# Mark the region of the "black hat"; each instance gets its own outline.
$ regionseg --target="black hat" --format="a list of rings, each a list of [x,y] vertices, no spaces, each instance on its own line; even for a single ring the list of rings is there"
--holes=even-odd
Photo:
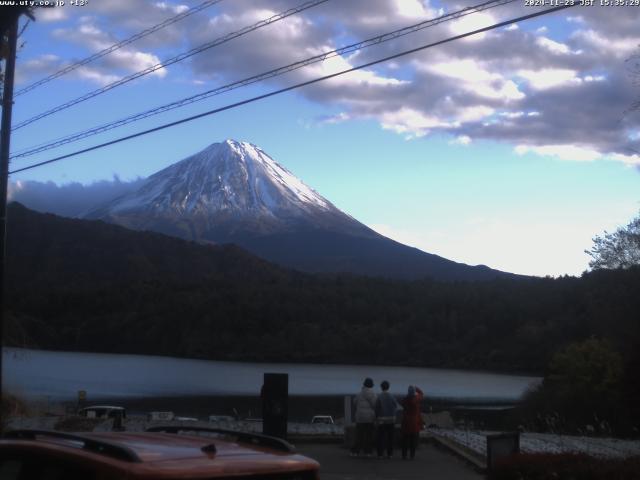
[[[368,377],[367,377],[364,382],[364,386],[370,388],[372,388],[374,385],[374,383],[372,379]]]
[[[382,381],[380,385],[382,390],[386,390],[385,391],[389,389],[390,385],[388,381],[384,380],[385,381]]]

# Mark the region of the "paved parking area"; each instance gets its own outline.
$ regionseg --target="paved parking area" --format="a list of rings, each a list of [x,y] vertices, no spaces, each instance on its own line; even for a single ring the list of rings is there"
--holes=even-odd
[[[471,480],[477,480],[485,478],[471,466],[456,456],[431,444],[421,443],[413,461],[401,459],[398,451],[393,459],[362,458],[350,458],[348,450],[339,444],[307,444],[303,443],[297,445],[298,450],[303,454],[316,460],[321,464],[320,475],[321,480],[412,480],[422,479]]]

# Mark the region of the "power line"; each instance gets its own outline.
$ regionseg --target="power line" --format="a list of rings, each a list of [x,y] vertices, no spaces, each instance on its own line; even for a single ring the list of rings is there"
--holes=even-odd
[[[86,58],[65,67],[58,71],[35,82],[17,91],[14,96],[19,96],[47,83],[80,67],[88,64],[119,49],[151,34],[159,30],[201,11],[209,7],[222,1],[223,0],[207,0],[199,5],[169,18],[158,24],[144,30],[126,39],[112,45]]]
[[[320,77],[277,90],[218,108],[133,134],[80,150],[45,161],[14,170],[8,173],[12,174],[32,169],[95,150],[175,126],[261,100],[349,73],[420,51],[498,28],[572,7],[577,4],[569,4],[533,13],[505,21],[452,37],[408,50],[338,72]]]
[[[21,122],[14,126],[12,131],[20,129],[41,119],[97,96],[124,84],[168,66],[184,60],[192,56],[217,46],[288,17],[328,1],[329,0],[311,0],[300,5],[241,29],[223,36],[164,61],[113,82],[101,88],[88,93]]]
[[[491,0],[478,5],[467,7],[463,9],[371,38],[330,51],[231,83],[142,112],[105,124],[98,126],[28,148],[14,154],[11,158],[14,159],[27,157],[83,139],[162,113],[212,97],[242,87],[281,75],[324,60],[356,51],[396,39],[414,32],[468,15],[513,2],[517,0]]]

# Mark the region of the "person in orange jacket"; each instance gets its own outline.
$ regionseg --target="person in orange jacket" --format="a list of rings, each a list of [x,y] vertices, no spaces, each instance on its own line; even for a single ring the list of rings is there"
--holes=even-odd
[[[417,386],[409,385],[407,395],[402,401],[403,411],[403,416],[401,429],[402,435],[402,458],[406,460],[409,453],[409,459],[414,459],[415,453],[420,431],[422,427],[421,405],[423,398],[423,393]]]

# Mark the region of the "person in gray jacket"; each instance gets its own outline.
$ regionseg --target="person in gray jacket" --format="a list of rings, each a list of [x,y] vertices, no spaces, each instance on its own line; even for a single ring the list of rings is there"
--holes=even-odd
[[[355,410],[356,434],[355,444],[351,452],[351,456],[358,456],[361,451],[367,456],[371,456],[373,443],[374,429],[374,423],[376,418],[375,409],[376,401],[377,397],[373,389],[374,384],[372,378],[366,378],[359,394],[354,398]]]
[[[377,452],[378,458],[382,458],[385,449],[387,458],[392,458],[393,454],[393,446],[396,412],[402,408],[392,394],[388,391],[390,386],[389,382],[385,380],[380,384],[382,392],[378,396],[376,402],[376,418],[378,430],[377,431]]]

